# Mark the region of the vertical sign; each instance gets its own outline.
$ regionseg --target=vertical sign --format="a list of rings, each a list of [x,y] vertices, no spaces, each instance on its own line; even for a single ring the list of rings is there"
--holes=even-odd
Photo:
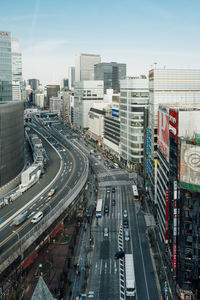
[[[165,238],[165,242],[168,243],[168,188],[166,191],[166,229]]]

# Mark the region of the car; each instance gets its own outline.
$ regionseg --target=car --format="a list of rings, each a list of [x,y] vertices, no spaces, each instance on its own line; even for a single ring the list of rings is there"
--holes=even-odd
[[[125,256],[125,252],[122,250],[120,250],[116,252],[115,255],[115,259],[123,258]]]
[[[110,206],[106,205],[104,207],[104,213],[109,213],[109,207]]]
[[[123,213],[123,217],[126,218],[128,217],[128,213],[127,210],[124,210]]]
[[[109,228],[108,227],[104,227],[103,232],[104,237],[108,237],[109,235]]]
[[[113,197],[112,202],[112,206],[115,206],[115,199]]]
[[[115,187],[112,188],[112,193],[115,193]]]
[[[123,226],[124,228],[128,228],[128,221],[129,220],[125,219],[123,221]]]
[[[130,237],[129,238],[129,233],[128,229],[125,229],[124,232],[124,237],[125,241],[129,241]]]

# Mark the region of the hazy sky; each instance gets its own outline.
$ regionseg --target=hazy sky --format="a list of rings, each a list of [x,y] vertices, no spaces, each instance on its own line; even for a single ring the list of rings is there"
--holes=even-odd
[[[176,68],[200,68],[200,0],[194,0],[77,0],[22,0],[18,1],[6,0],[1,7],[0,14],[0,30],[10,31],[12,36],[19,38],[23,61],[23,73],[24,79],[37,78],[44,84],[60,83],[61,78],[67,77],[67,65],[74,65],[75,54],[82,53],[92,53],[101,55],[102,62],[116,61],[127,64],[128,75],[133,76],[147,73],[156,61],[157,67]]]

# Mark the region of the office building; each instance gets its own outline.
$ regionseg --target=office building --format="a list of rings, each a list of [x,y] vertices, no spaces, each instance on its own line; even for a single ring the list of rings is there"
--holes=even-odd
[[[6,31],[0,31],[0,101],[12,101],[12,66],[11,47],[11,33]]]
[[[40,84],[40,81],[37,79],[28,79],[28,84],[29,84],[31,89],[34,91],[38,89]]]
[[[91,108],[95,102],[103,102],[103,81],[78,81],[80,82],[75,82],[74,95],[74,126],[80,128],[84,129],[88,128],[88,114]]]
[[[22,100],[22,96],[20,82],[18,81],[13,81],[12,84],[12,100],[15,101],[20,101]]]
[[[23,169],[24,165],[24,105],[22,101],[18,102],[10,101],[6,102],[2,101],[0,104],[0,154],[0,194],[1,196],[5,193],[14,188],[19,183],[20,179],[20,173]]]
[[[200,207],[199,201],[200,193],[200,169],[197,162],[200,156],[200,107],[172,106],[160,106],[158,110],[158,128],[157,151],[156,165],[157,179],[156,191],[157,195],[157,218],[159,229],[161,239],[166,245],[173,275],[177,285],[177,290],[181,299],[199,299],[200,295],[200,287],[199,283],[200,269],[199,265],[200,253],[199,247],[200,241],[200,237],[198,231],[200,227],[200,215],[199,217]]]
[[[112,98],[111,105],[110,109],[106,111],[106,113],[104,117],[104,140],[103,138],[104,149],[111,153],[119,158],[120,150],[120,95],[118,94],[112,94]]]
[[[61,81],[61,90],[68,89],[68,79],[67,78],[63,78]]]
[[[75,60],[75,81],[92,80],[94,80],[94,65],[100,63],[101,61],[101,57],[100,55],[92,54],[83,54],[85,53],[76,55]]]
[[[94,79],[97,80],[103,80],[104,82],[104,93],[106,93],[106,90],[109,89],[113,89],[114,93],[119,93],[120,91],[120,80],[127,78],[126,77],[126,64],[119,63],[113,62],[109,62],[111,63],[103,63],[95,64],[94,67]]]
[[[12,60],[12,81],[21,83],[20,84],[20,88],[22,88],[23,84],[22,71],[22,55],[20,51],[19,44],[19,40],[16,38],[12,38],[11,41]]]
[[[68,89],[71,90],[74,88],[75,78],[75,67],[73,66],[69,66],[68,69]]]
[[[88,132],[90,140],[92,140],[97,145],[102,146],[103,144],[103,138],[104,126],[104,122],[105,108],[104,110],[105,105],[103,102],[99,107],[99,103],[94,103],[93,108],[92,106],[89,112],[89,113]]]
[[[139,168],[141,171],[144,157],[144,122],[145,108],[147,108],[149,101],[148,79],[143,76],[139,78],[129,77],[124,80],[120,80],[120,126],[121,160],[124,164],[131,168]]]
[[[59,90],[60,92],[60,85],[48,85],[46,86],[47,94],[45,106],[47,108],[49,108],[50,102],[50,98],[55,97],[59,96],[58,95]]]
[[[157,201],[156,186],[157,177],[156,179],[155,163],[154,159],[157,155],[157,129],[158,107],[159,104],[184,104],[188,105],[193,104],[200,103],[200,70],[196,69],[154,69],[149,72],[149,118],[148,122],[149,126],[148,130],[149,142],[149,153],[147,156],[146,160],[149,165],[147,168],[150,170],[149,179],[150,179],[149,186],[149,194],[152,200],[156,205]]]

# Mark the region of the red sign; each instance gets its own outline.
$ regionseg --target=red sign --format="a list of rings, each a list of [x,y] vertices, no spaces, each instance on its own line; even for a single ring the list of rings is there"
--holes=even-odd
[[[165,238],[165,242],[168,243],[168,190],[166,190],[166,229]]]
[[[158,112],[158,146],[166,157],[168,160],[169,156],[169,116],[167,111],[160,108]]]
[[[176,268],[177,264],[177,259],[176,252],[177,254],[177,249],[176,245],[173,245],[173,267]]]
[[[152,70],[149,74],[149,78],[153,79],[154,75],[154,72]]]
[[[177,141],[178,129],[178,112],[174,110],[170,110],[170,127],[169,125],[170,136],[174,136],[176,141]]]

